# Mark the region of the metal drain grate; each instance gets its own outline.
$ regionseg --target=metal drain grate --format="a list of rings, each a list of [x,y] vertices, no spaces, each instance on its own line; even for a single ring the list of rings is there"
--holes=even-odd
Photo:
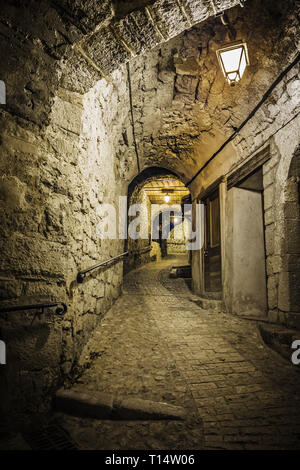
[[[79,450],[77,445],[70,436],[65,429],[64,429],[59,425],[55,424],[51,424],[43,427],[40,429],[24,434],[24,438],[33,450]]]

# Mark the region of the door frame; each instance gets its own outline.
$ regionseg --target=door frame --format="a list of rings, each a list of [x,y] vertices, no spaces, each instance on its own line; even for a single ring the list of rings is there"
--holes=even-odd
[[[204,208],[204,225],[205,223],[204,232],[203,263],[204,285],[204,292],[207,297],[214,296],[214,292],[222,293],[222,270],[221,247],[221,238],[220,215],[220,199],[219,188],[217,185],[216,189],[209,193],[203,201],[205,205]],[[215,291],[211,290],[211,281],[210,274],[211,276],[212,258],[219,255],[220,259],[220,266],[218,262],[216,272],[220,277],[221,287],[220,285],[220,290]],[[215,220],[212,216],[212,202],[217,200],[217,209],[219,220],[219,230],[218,237],[219,239],[217,244],[213,244],[213,227]]]
[[[225,277],[224,266],[223,262],[225,254],[225,210],[227,186],[227,180],[225,176],[221,176],[214,182],[205,189],[201,191],[197,199],[197,203],[204,203],[204,200],[212,194],[217,190],[219,191],[219,198],[220,220],[220,243],[221,265],[221,278],[222,288],[221,293],[223,299],[223,289]],[[204,259],[204,246],[199,250],[200,280],[200,289],[199,294],[203,296],[208,294],[205,290],[205,282]]]

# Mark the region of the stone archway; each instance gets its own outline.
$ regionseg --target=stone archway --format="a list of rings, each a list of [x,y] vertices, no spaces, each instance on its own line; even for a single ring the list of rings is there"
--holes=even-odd
[[[165,233],[162,224],[162,216],[161,207],[169,205],[164,203],[164,194],[171,194],[170,207],[179,207],[181,215],[181,209],[182,195],[186,196],[190,192],[185,186],[180,177],[173,171],[162,167],[152,166],[144,169],[132,180],[128,187],[128,208],[137,204],[141,204],[143,208],[139,215],[145,224],[148,224],[148,237],[143,239],[139,237],[136,241],[129,236],[125,243],[125,250],[129,250],[129,255],[126,261],[125,272],[144,263],[149,261],[154,257],[158,260],[167,254],[167,239],[169,236],[169,232]],[[171,208],[170,212],[166,206],[165,210],[169,215],[169,223],[168,228],[174,229],[174,222],[175,214]],[[151,238],[154,232],[152,227],[160,227],[159,232],[159,238]],[[128,227],[131,223],[133,214],[128,212]],[[167,219],[165,221],[167,226]],[[178,231],[176,229],[176,236]]]

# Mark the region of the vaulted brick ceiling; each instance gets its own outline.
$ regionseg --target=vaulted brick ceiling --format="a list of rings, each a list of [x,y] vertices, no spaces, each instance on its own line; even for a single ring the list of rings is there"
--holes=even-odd
[[[27,0],[23,2],[8,0],[2,13],[1,32],[7,43],[2,49],[3,78],[6,82],[10,98],[7,109],[41,126],[47,124],[53,99],[60,85],[80,93],[85,93],[104,76],[109,82],[112,72],[126,62],[130,62],[137,143],[142,168],[149,166],[160,166],[173,170],[187,181],[249,113],[276,77],[290,61],[299,44],[298,1],[247,0],[243,9],[239,0],[171,0],[133,1],[61,0],[47,1]],[[237,37],[248,41],[250,64],[239,86],[233,89],[226,85],[218,65],[215,52],[223,43],[229,40],[228,30],[214,14],[226,10]],[[276,103],[270,103],[270,113],[276,113]],[[121,153],[133,152],[132,145],[130,149],[122,148]]]
[[[161,166],[173,170],[187,182],[197,170],[241,123],[259,101],[270,85],[291,59],[299,42],[299,26],[296,13],[299,6],[291,0],[285,2],[270,0],[248,0],[242,9],[240,1],[204,0],[175,0],[115,2],[102,2],[100,10],[93,6],[93,2],[71,2],[67,0],[64,6],[85,29],[85,33],[75,48],[64,73],[71,77],[77,76],[79,85],[91,86],[99,75],[103,75],[109,80],[110,73],[126,61],[130,61],[134,114],[138,149],[142,168],[150,166]],[[228,29],[215,14],[226,10],[231,30],[238,39],[242,39],[248,43],[250,64],[239,86],[233,89],[226,84],[217,61],[216,50],[231,39]],[[84,67],[77,66],[84,56]],[[227,150],[232,153],[236,150],[231,147]]]
[[[154,178],[147,182],[143,187],[143,188],[151,203],[162,204],[166,202],[164,198],[167,194],[170,199],[170,203],[175,204],[180,204],[183,197],[189,196],[189,191],[179,179],[170,176],[168,177],[160,177]]]
[[[249,0],[244,8],[236,7],[227,12],[229,23],[235,32],[237,39],[242,39],[248,43],[250,63],[239,85],[233,88],[226,84],[216,57],[216,50],[230,40],[227,29],[218,18],[211,18],[197,25],[133,62],[131,67],[134,84],[133,91],[133,98],[137,123],[138,144],[139,152],[145,167],[155,165],[166,167],[174,171],[188,181],[195,173],[244,120],[263,96],[271,84],[294,57],[299,41],[299,28],[295,4],[270,1]],[[266,116],[256,115],[250,124],[256,129],[254,133],[262,133],[263,119],[271,122],[279,107],[274,99],[269,99]],[[232,153],[236,151],[232,146],[227,150]]]
[[[217,13],[239,4],[241,0],[155,0],[149,1],[143,0],[131,1],[119,0],[99,2],[95,0],[63,0],[55,4],[61,11],[62,15],[68,15],[82,32],[83,36],[78,45],[80,52],[88,57],[91,64],[103,74],[107,75],[131,58],[153,48],[179,34],[183,31]]]
[[[195,173],[245,119],[260,100],[271,84],[294,57],[299,41],[299,28],[296,5],[293,1],[284,3],[268,0],[248,0],[243,9],[238,6],[227,11],[229,24],[234,31],[237,39],[242,39],[248,43],[250,63],[240,84],[233,89],[226,84],[217,61],[216,50],[230,40],[228,28],[222,24],[220,18],[209,18],[130,62],[133,101],[138,151],[142,168],[150,166],[161,166],[172,170],[183,178],[186,183]],[[263,132],[263,121],[271,122],[279,108],[276,102],[280,97],[275,94],[268,102],[266,117],[259,113],[251,121],[251,129],[254,128],[254,135]],[[230,156],[237,151],[232,145],[227,150]],[[122,146],[122,152],[126,155],[126,145]]]
[[[96,0],[8,0],[1,8],[0,32],[2,40],[0,51],[0,59],[3,66],[1,78],[5,81],[10,99],[6,106],[8,110],[40,125],[48,123],[52,100],[63,76],[69,76],[68,85],[70,89],[83,93],[87,91],[100,79],[104,76],[109,79],[111,72],[127,61],[167,41],[193,25],[219,12],[237,5],[240,0],[158,0],[154,1]]]

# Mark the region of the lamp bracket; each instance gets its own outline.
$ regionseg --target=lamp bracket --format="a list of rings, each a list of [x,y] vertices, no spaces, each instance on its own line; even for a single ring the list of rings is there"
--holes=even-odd
[[[227,15],[225,11],[224,11],[217,13],[215,16],[216,18],[219,17],[223,25],[227,28],[228,32],[229,39],[232,41],[235,40],[236,36],[236,32],[232,25],[230,23]]]

